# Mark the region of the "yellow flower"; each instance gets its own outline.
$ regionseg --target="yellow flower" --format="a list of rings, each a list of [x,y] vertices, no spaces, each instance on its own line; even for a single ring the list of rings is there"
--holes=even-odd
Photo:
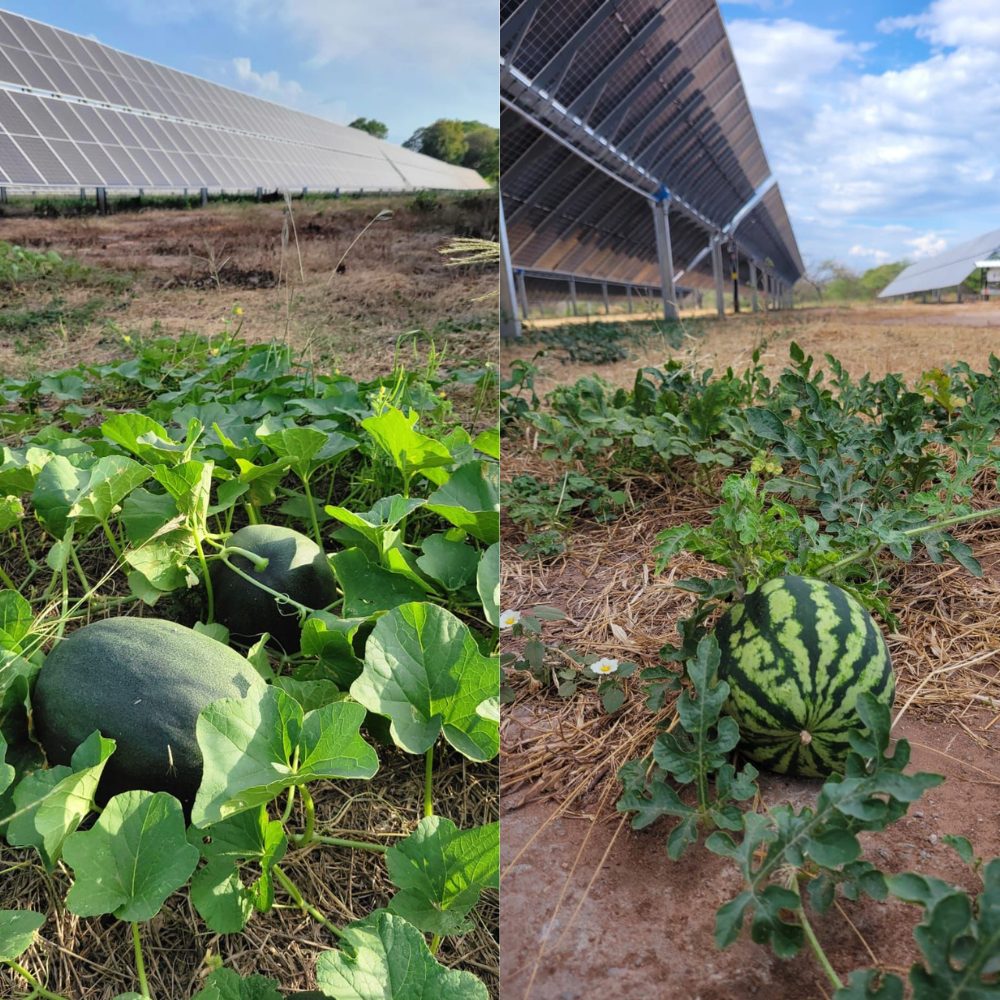
[[[238,315],[242,315],[244,310],[240,307],[238,305],[235,309],[235,314]]]
[[[445,392],[441,390],[438,394],[440,398],[445,399],[447,398]]]

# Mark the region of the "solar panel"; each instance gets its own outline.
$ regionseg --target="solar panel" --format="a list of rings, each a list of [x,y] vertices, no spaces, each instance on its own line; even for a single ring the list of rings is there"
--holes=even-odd
[[[670,198],[670,242],[675,272],[685,271],[684,283],[711,284],[711,258],[703,253],[711,238],[737,242],[743,255],[768,264],[790,286],[803,272],[802,262],[779,190],[769,182],[770,171],[716,0],[501,0],[501,185],[512,265],[528,273],[637,284],[662,282],[652,206],[665,190]]]
[[[39,186],[121,186],[151,188],[205,187],[210,188],[307,187],[313,190],[410,190],[414,189],[479,190],[489,186],[475,171],[443,162],[382,141],[363,132],[269,102],[110,48],[93,40],[0,9],[0,178],[4,184]]]
[[[1000,229],[984,234],[935,256],[919,260],[905,269],[879,294],[880,299],[895,295],[936,290],[960,285],[975,270],[977,261],[992,258],[1000,253]]]

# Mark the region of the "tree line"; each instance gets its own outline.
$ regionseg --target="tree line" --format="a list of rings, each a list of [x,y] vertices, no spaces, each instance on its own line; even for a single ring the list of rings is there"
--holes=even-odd
[[[439,119],[430,125],[418,129],[402,144],[406,148],[442,160],[448,163],[468,167],[480,173],[488,181],[495,182],[499,175],[499,129],[478,121],[465,121],[446,119]],[[360,117],[349,123],[349,127],[358,128],[380,139],[385,139],[388,134],[388,125],[375,119]]]

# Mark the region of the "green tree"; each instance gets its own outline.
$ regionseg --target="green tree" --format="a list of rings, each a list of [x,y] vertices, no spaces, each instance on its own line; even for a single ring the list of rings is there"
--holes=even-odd
[[[359,117],[349,123],[349,127],[361,130],[367,132],[377,138],[384,140],[388,134],[388,129],[387,125],[377,120]]]
[[[462,165],[475,170],[490,182],[499,176],[499,130],[480,122],[473,122],[463,122],[465,140],[468,145],[468,150],[462,161]]]
[[[462,122],[458,120],[439,119],[432,124],[417,131],[404,143],[404,147],[452,164],[461,164],[470,147],[465,138],[465,130]]]

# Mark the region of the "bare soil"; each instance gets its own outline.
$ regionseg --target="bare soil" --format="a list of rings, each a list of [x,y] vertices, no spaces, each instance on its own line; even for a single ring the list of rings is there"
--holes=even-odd
[[[125,294],[108,295],[92,321],[63,337],[56,328],[29,338],[0,332],[0,370],[26,374],[44,366],[46,371],[121,355],[123,335],[138,338],[192,331],[213,335],[234,327],[233,306],[241,306],[240,332],[249,342],[289,341],[317,363],[365,380],[392,369],[397,339],[410,331],[425,330],[452,355],[494,357],[498,331],[496,266],[446,267],[438,248],[454,235],[494,237],[497,211],[494,194],[476,198],[442,198],[432,210],[413,209],[406,198],[293,201],[291,218],[282,203],[217,204],[193,211],[154,209],[102,217],[14,217],[2,219],[0,238],[29,249],[52,250],[103,272],[129,276]],[[40,309],[56,297],[70,309],[94,298],[95,290],[81,287],[52,288],[43,284],[0,294],[0,311]],[[361,232],[384,207],[392,210],[392,218]]]
[[[596,817],[585,806],[563,811],[551,801],[538,801],[513,809],[503,802],[501,820],[502,901],[501,972],[505,1000],[569,1000],[612,995],[622,1000],[818,1000],[829,996],[829,983],[807,947],[792,960],[782,960],[744,935],[729,949],[719,952],[713,940],[715,910],[741,891],[741,878],[734,864],[695,845],[676,863],[664,850],[669,820],[636,832],[612,814]],[[991,729],[986,750],[961,731],[933,722],[904,717],[893,734],[912,741],[912,769],[944,774],[946,782],[927,793],[906,818],[884,833],[863,835],[866,858],[888,873],[914,871],[939,877],[972,892],[982,889],[976,876],[940,838],[945,834],[968,836],[979,856],[1000,855],[1000,734]],[[919,954],[910,930],[921,918],[919,908],[891,899],[876,902],[864,896],[859,902],[843,899],[823,917],[813,920],[818,939],[843,980],[855,969],[879,966],[903,975]],[[797,808],[814,804],[820,781],[762,774],[760,786],[765,806],[791,803]],[[968,721],[977,729],[988,717]]]
[[[679,349],[655,334],[648,337],[645,346],[636,348],[628,360],[600,366],[599,374],[614,385],[632,386],[637,367],[660,366],[671,357],[696,359],[701,366],[723,371],[729,366],[739,370],[747,365],[754,349],[759,346],[769,375],[776,376],[788,362],[789,343],[794,341],[821,363],[826,352],[834,355],[855,378],[869,371],[877,379],[890,372],[904,374],[908,380],[917,379],[925,371],[963,359],[977,370],[987,370],[989,354],[1000,351],[1000,310],[995,303],[926,304],[912,302],[898,305],[814,307],[768,313],[731,315],[721,320],[706,312],[682,316],[681,324],[687,334]],[[545,377],[536,381],[536,388],[546,391],[594,372],[592,363],[562,363],[544,357],[540,362]],[[534,354],[537,346],[511,344],[503,350],[504,362]]]

